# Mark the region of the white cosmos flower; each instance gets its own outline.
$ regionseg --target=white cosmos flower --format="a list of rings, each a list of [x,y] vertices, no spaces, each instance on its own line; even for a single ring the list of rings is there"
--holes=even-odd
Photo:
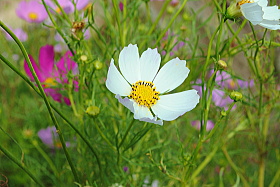
[[[163,125],[163,120],[170,121],[174,120],[188,111],[192,110],[199,103],[199,96],[196,90],[191,90],[170,94],[166,94],[181,85],[187,77],[190,70],[186,66],[186,61],[176,58],[169,61],[159,70],[160,63],[161,59],[160,55],[156,49],[148,49],[142,53],[140,58],[137,45],[129,44],[127,48],[126,46],[120,53],[118,62],[121,73],[118,70],[114,64],[114,60],[112,58],[109,69],[106,82],[106,86],[112,93],[116,94],[116,98],[126,107],[134,113],[134,118],[143,121]]]
[[[254,25],[259,25],[261,26],[272,30],[276,30],[280,29],[280,20],[279,22],[280,16],[280,11],[277,6],[267,6],[269,1],[265,0],[237,0],[235,6],[241,11],[242,15]]]

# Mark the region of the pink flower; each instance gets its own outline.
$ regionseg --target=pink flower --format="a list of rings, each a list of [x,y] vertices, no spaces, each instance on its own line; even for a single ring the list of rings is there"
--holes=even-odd
[[[57,1],[60,6],[65,12],[67,14],[74,12],[74,5],[73,5],[71,0],[57,0]],[[61,13],[61,9],[55,4],[53,0],[45,0],[45,3],[50,7],[53,12],[56,12],[60,14]],[[80,1],[82,0],[78,0]]]
[[[31,55],[29,55],[30,60],[37,75],[39,80],[44,88],[46,95],[51,96],[55,101],[62,102],[63,99],[67,106],[71,104],[68,98],[61,95],[60,91],[63,90],[62,86],[69,83],[67,76],[70,72],[74,76],[78,74],[78,65],[70,58],[72,55],[70,51],[66,52],[64,56],[60,59],[58,63],[55,64],[54,59],[54,47],[50,45],[45,46],[41,47],[39,55],[39,67],[36,63]],[[32,81],[35,81],[28,66],[25,60],[24,65],[25,71]],[[74,80],[73,83],[76,90],[78,87],[78,82]]]
[[[30,1],[21,1],[18,5],[17,9],[16,10],[16,14],[22,19],[26,20],[27,22],[31,22],[38,23],[43,22],[48,16],[48,15],[43,5],[41,4],[36,0],[32,0]]]
[[[216,79],[215,80],[217,84],[223,88],[228,88],[226,89],[234,90],[240,88],[245,88],[254,86],[254,82],[253,80],[247,81],[245,81],[238,79],[237,80],[232,78],[232,76],[224,71],[218,71],[216,75]],[[212,69],[211,74],[214,72]]]
[[[28,38],[28,36],[26,32],[20,28],[16,28],[18,29],[11,29],[13,33],[17,36],[18,39],[22,42],[26,41]],[[7,40],[8,40],[12,41],[13,39],[6,31],[6,36]]]
[[[47,129],[41,129],[38,133],[39,138],[43,141],[42,142],[50,148],[61,148],[62,146],[59,139],[58,135],[56,131],[56,128],[53,126],[49,127],[45,128]],[[69,147],[70,145],[70,143],[68,142],[66,142],[66,146]]]
[[[171,37],[173,37],[174,38],[171,44],[172,45],[173,45],[171,50],[169,54],[171,55],[169,56],[173,56],[175,53],[176,52],[181,48],[185,46],[185,42],[181,41],[178,41],[178,35],[177,37],[174,33],[170,33],[170,31],[167,31],[164,37],[163,36],[163,40],[162,43],[164,48],[165,46],[168,42],[168,38]],[[163,50],[162,53],[162,55],[166,55],[167,52]]]
[[[209,131],[214,128],[214,124],[215,125],[213,121],[209,120],[207,120],[206,126],[206,130]],[[192,121],[191,124],[192,126],[199,130],[200,130],[201,126],[201,124],[199,120],[194,120],[196,121]]]
[[[89,0],[75,0],[77,10],[81,10],[85,8],[85,6],[86,8],[88,4],[89,6]]]

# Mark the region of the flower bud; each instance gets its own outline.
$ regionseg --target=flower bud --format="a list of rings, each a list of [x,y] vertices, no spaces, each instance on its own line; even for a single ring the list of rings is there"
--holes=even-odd
[[[90,116],[93,117],[95,117],[100,113],[100,109],[96,106],[90,106],[86,109],[86,113]]]
[[[81,55],[80,58],[81,61],[86,62],[88,59],[86,55]]]
[[[34,132],[33,131],[29,129],[25,129],[24,131],[23,129],[23,137],[27,139],[32,137],[34,134]]]
[[[237,3],[236,1],[232,1],[229,7],[227,8],[225,17],[228,19],[233,20],[237,18],[242,16],[242,12],[240,11],[240,7]]]
[[[103,65],[103,63],[98,60],[97,59],[94,63],[94,67],[98,70],[102,69]]]
[[[222,112],[221,110],[221,115],[222,117],[226,117],[227,116],[227,112],[223,110]]]
[[[227,63],[225,61],[221,60],[220,59],[217,63],[219,69],[223,69],[223,70],[227,68]]]
[[[240,92],[234,91],[232,91],[229,96],[230,96],[230,98],[236,102],[241,101],[243,96]]]

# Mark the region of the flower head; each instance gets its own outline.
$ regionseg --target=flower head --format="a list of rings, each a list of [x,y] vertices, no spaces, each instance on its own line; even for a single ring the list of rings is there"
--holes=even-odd
[[[74,10],[74,5],[73,5],[71,0],[57,0],[57,1],[60,6],[59,8],[59,6],[55,4],[53,0],[45,0],[45,2],[52,10],[52,11],[60,14],[62,10],[61,11],[61,7],[65,12],[67,14],[69,14],[73,12]],[[77,1],[81,1],[83,0],[76,0],[76,1],[77,5],[78,3]]]
[[[139,56],[137,45],[130,44],[121,51],[119,58],[119,65],[121,73],[119,72],[114,64],[114,60],[112,58],[108,72],[106,83],[107,88],[113,93],[116,94],[116,98],[126,107],[134,113],[134,118],[139,120],[153,123],[161,125],[164,124],[162,120],[171,121],[191,110],[199,103],[199,96],[196,90],[190,90],[172,94],[166,94],[181,85],[187,77],[190,70],[186,66],[186,61],[176,58],[169,61],[159,70],[160,62],[161,58],[156,49],[151,49],[149,48]],[[160,121],[156,119],[160,117]]]
[[[29,55],[30,60],[39,80],[42,84],[47,95],[51,96],[55,101],[62,102],[62,98],[66,104],[70,105],[70,100],[66,97],[64,97],[59,93],[60,89],[56,88],[58,84],[68,84],[69,82],[68,77],[67,79],[67,74],[71,72],[73,76],[78,74],[78,65],[70,58],[72,55],[70,51],[66,52],[64,56],[60,59],[58,63],[55,64],[54,59],[54,48],[50,44],[45,46],[41,47],[39,55],[39,67],[31,55]],[[25,71],[32,81],[34,81],[34,77],[33,77],[29,68],[25,60],[24,65]],[[78,81],[73,81],[76,88],[78,87]]]
[[[280,29],[280,11],[277,6],[267,6],[269,1],[265,0],[236,0],[228,7],[227,12],[227,16],[235,18],[236,17],[238,17],[242,15],[254,25],[259,25],[266,28],[273,30],[277,30]]]
[[[16,8],[16,13],[20,18],[25,20],[28,22],[32,22],[39,23],[44,21],[48,16],[48,15],[43,5],[41,4],[36,0],[26,1],[22,0],[18,5],[17,10]]]
[[[41,129],[38,133],[39,138],[41,139],[44,144],[51,148],[61,148],[62,146],[59,140],[57,132],[56,133],[56,128],[53,126],[49,127],[45,128],[47,129]],[[66,146],[69,147],[70,145],[70,143],[68,142],[66,142]]]

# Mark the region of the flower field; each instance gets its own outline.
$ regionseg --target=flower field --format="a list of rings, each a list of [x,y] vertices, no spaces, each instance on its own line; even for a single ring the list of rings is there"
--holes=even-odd
[[[249,187],[253,186],[264,187],[280,186],[280,91],[280,3],[275,0],[220,0],[70,0],[0,0],[0,7],[0,108],[0,187],[16,186],[31,187],[44,186],[113,187],[197,187],[220,186]]]

